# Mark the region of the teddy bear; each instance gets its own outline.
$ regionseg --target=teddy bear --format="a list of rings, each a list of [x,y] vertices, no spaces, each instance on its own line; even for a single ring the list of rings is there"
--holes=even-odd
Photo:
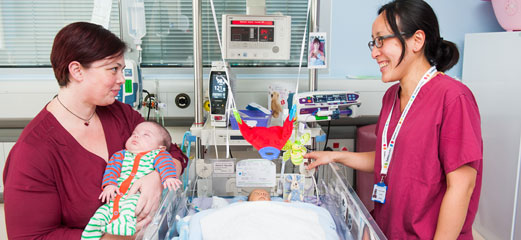
[[[281,105],[279,99],[280,96],[278,92],[274,91],[272,92],[271,93],[271,109],[273,118],[278,118],[280,114],[283,110]]]

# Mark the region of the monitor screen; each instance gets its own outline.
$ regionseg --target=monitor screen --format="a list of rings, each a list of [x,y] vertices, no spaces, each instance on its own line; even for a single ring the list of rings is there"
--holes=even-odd
[[[213,99],[226,99],[227,93],[227,86],[225,80],[226,80],[226,76],[225,72],[212,72],[211,75],[210,92],[212,100]]]
[[[258,27],[231,27],[231,41],[239,41],[254,42],[258,41]]]

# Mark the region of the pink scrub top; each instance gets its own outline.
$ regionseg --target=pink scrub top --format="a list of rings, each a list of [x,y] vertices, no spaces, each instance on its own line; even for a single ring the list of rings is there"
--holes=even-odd
[[[447,174],[466,164],[478,170],[475,186],[470,202],[465,222],[458,239],[472,239],[472,226],[478,207],[482,177],[482,142],[479,110],[472,92],[463,84],[444,74],[439,74],[423,86],[412,106],[397,137],[394,151],[385,183],[388,187],[385,204],[375,202],[373,216],[384,234],[390,239],[433,239],[436,229],[441,203],[447,188],[446,178]],[[396,84],[389,88],[383,98],[382,107],[376,129],[377,140],[376,147],[374,173],[374,183],[380,182],[381,176],[381,138],[385,122],[394,104],[394,107],[387,136],[389,141],[400,117],[400,100],[397,96],[400,86]]]

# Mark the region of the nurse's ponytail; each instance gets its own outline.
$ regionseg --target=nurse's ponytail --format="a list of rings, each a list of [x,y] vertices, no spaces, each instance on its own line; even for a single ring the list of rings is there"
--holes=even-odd
[[[436,65],[438,71],[445,71],[451,68],[458,62],[459,56],[459,51],[454,43],[440,38],[438,42],[436,43],[436,47],[432,47],[428,50],[429,45],[425,44],[425,54],[427,58],[431,63],[431,65]],[[431,56],[430,53],[435,53]]]

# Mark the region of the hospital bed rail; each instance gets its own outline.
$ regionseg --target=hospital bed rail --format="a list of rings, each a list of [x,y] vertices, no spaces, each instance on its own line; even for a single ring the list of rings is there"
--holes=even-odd
[[[317,178],[317,190],[320,200],[320,205],[328,210],[335,221],[338,230],[336,231],[341,239],[364,239],[383,240],[387,239],[354,191],[347,179],[347,167],[333,162],[328,165],[320,166],[315,175]],[[188,183],[188,187],[183,191],[179,190],[166,192],[162,200],[159,208],[153,218],[152,222],[145,228],[143,236],[137,239],[156,240],[169,239],[167,236],[178,220],[186,215],[188,211],[188,201],[198,195],[193,191],[195,182]]]

